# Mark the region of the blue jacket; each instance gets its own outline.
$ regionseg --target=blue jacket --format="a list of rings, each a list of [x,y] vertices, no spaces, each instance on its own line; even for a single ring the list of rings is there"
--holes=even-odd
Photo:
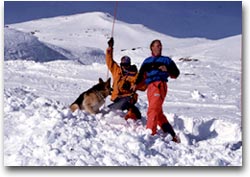
[[[140,69],[138,77],[136,83],[137,84],[141,82],[145,79],[145,81],[147,85],[155,81],[163,81],[168,82],[168,78],[169,76],[172,78],[176,78],[179,76],[180,72],[175,63],[171,58],[163,56],[158,57],[154,57],[152,56],[145,59]],[[167,72],[165,71],[160,70],[159,67],[163,65],[165,65],[167,69]]]

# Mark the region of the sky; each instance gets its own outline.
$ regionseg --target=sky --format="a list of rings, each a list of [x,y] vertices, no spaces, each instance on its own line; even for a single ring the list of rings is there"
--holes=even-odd
[[[186,37],[202,37],[210,39],[218,39],[230,36],[237,35],[242,33],[242,5],[241,1],[188,1],[190,2],[181,1],[119,1],[117,7],[117,19],[126,22],[136,24],[142,24],[149,28],[162,33],[175,37],[185,38]],[[33,20],[36,19],[75,14],[96,11],[106,12],[114,16],[115,1],[37,1],[4,1],[4,25],[9,24]]]

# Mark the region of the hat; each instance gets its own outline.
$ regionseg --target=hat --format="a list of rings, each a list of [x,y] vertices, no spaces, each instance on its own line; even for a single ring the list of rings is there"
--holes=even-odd
[[[121,59],[121,63],[124,64],[130,64],[131,62],[131,61],[130,57],[126,56],[123,56]]]

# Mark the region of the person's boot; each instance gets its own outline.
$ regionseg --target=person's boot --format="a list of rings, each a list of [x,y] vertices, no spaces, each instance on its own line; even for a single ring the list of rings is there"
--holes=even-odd
[[[126,120],[130,118],[134,120],[141,119],[141,114],[138,108],[134,106],[132,108],[131,106],[128,110],[127,115],[126,113],[125,118]]]
[[[169,122],[165,123],[164,123],[161,128],[162,128],[162,130],[166,133],[168,133],[174,138],[171,140],[177,143],[180,143],[181,141],[178,135],[177,136]]]
[[[172,140],[173,141],[176,143],[181,143],[180,137],[177,135],[175,135]]]
[[[125,120],[131,119],[136,120],[137,120],[137,115],[133,112],[131,108],[130,108],[125,116]]]

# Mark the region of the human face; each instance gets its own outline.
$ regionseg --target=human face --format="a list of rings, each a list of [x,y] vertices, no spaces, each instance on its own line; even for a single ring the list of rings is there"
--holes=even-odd
[[[123,70],[127,70],[130,66],[130,64],[128,64],[120,63],[120,65]]]
[[[152,55],[157,57],[160,56],[161,56],[162,49],[162,45],[160,41],[155,41],[157,42],[154,42],[151,48],[152,54]]]

